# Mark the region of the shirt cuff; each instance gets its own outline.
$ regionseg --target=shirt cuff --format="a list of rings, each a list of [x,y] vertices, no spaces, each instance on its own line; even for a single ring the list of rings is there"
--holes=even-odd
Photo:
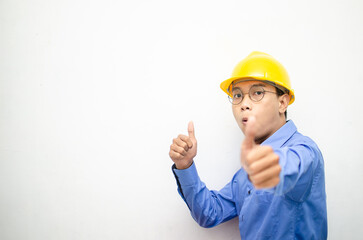
[[[173,170],[181,186],[190,186],[195,184],[199,182],[200,181],[199,178],[196,167],[194,161],[191,166],[189,168],[180,170],[173,167]]]

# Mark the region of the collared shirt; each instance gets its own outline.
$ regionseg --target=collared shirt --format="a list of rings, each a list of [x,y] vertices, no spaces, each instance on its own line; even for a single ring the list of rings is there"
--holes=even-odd
[[[318,146],[309,138],[299,133],[294,123],[290,120],[260,145],[269,145],[279,157],[279,163],[281,168],[279,184],[275,188],[259,190],[255,189],[243,168],[238,171],[227,185],[219,191],[209,190],[199,177],[194,162],[188,169],[178,170],[173,165],[173,170],[178,186],[178,191],[188,206],[194,219],[203,227],[212,227],[238,216],[241,239],[327,239],[327,218],[324,167],[324,161]]]

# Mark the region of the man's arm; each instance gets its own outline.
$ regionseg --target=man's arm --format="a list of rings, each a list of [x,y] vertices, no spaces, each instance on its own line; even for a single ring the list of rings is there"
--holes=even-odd
[[[280,195],[286,194],[295,201],[303,201],[310,193],[311,188],[315,179],[318,184],[324,184],[324,167],[323,158],[317,146],[311,141],[292,146],[276,149],[275,152],[279,157],[280,161],[279,162],[282,170],[280,174],[280,181],[275,190],[275,194]]]
[[[233,192],[232,185],[228,184],[220,191],[211,191],[207,189],[204,183],[200,180],[193,160],[197,152],[197,142],[194,131],[194,126],[191,121],[188,126],[188,136],[184,135],[180,135],[174,139],[170,149],[169,155],[173,162],[174,162],[173,171],[178,184],[178,191],[188,206],[194,219],[203,227],[212,227],[217,225],[236,216],[236,210],[233,198]]]
[[[200,180],[194,163],[187,169],[181,170],[174,168],[173,171],[177,181],[179,193],[188,206],[194,219],[200,226],[210,228],[208,227],[213,227],[234,217],[237,216],[236,207],[233,198],[233,189],[232,182],[228,183],[224,188],[219,191],[209,190],[204,183]]]

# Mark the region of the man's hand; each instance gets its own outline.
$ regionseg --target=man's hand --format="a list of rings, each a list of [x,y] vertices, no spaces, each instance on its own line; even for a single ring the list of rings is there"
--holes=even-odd
[[[242,143],[241,152],[241,162],[243,167],[247,173],[250,180],[256,189],[266,188],[270,188],[275,186],[280,182],[279,176],[281,169],[279,162],[279,156],[274,153],[273,149],[269,146],[260,146],[255,143],[255,118],[251,116],[248,120],[245,133],[245,138]]]
[[[179,135],[177,138],[173,139],[173,142],[170,148],[169,156],[175,164],[177,169],[185,169],[189,167],[193,162],[193,158],[196,156],[197,152],[197,141],[195,137],[194,128],[193,122],[189,122],[188,127],[188,136],[184,135]]]

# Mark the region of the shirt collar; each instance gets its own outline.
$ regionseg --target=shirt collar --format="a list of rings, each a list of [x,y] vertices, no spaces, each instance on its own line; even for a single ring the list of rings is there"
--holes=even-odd
[[[292,120],[289,120],[279,129],[272,135],[261,144],[262,145],[268,145],[272,147],[273,148],[278,148],[282,147],[287,140],[298,130]]]

